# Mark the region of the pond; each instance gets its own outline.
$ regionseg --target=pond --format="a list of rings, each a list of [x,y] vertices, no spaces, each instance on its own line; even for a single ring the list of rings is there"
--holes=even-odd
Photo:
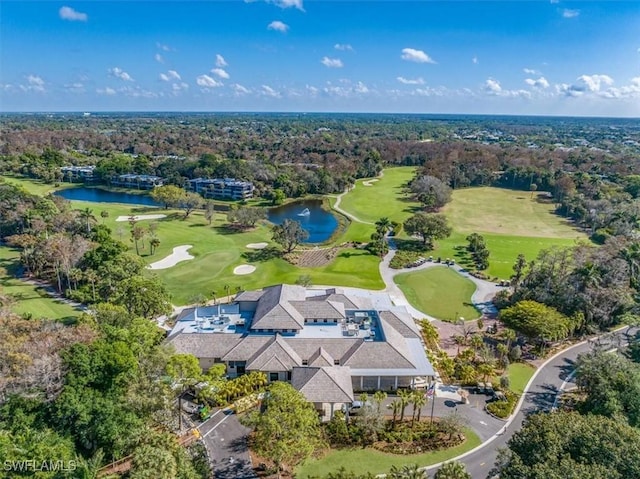
[[[114,203],[119,203],[150,206],[162,206],[156,202],[147,194],[136,194],[121,192],[116,192],[108,191],[98,188],[78,187],[80,188],[74,188],[61,190],[54,193],[56,195],[70,200],[74,200],[91,202]]]
[[[322,208],[322,200],[304,200],[269,209],[268,214],[268,220],[275,224],[280,224],[286,219],[299,221],[304,229],[309,232],[309,238],[304,242],[309,243],[320,243],[328,240],[336,230],[339,224],[337,218],[331,213]]]

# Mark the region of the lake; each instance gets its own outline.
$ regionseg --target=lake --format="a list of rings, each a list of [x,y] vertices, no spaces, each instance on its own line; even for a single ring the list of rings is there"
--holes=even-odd
[[[114,192],[96,188],[79,187],[57,191],[53,194],[70,200],[74,200],[90,202],[115,203],[119,203],[150,206],[163,206],[156,202],[147,194],[135,194],[120,192]]]
[[[328,240],[336,230],[339,224],[337,218],[331,213],[322,208],[322,200],[304,200],[269,209],[268,214],[269,221],[275,224],[280,224],[286,219],[299,221],[304,229],[309,232],[309,238],[304,242],[309,243],[320,243]],[[309,214],[305,216],[300,215],[305,209],[309,209]]]

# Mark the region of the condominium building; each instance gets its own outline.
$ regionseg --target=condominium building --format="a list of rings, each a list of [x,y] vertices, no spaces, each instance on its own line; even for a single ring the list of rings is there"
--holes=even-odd
[[[228,199],[233,200],[243,200],[253,197],[254,186],[251,182],[243,181],[232,178],[218,178],[214,179],[204,178],[196,178],[189,181],[189,188],[207,198],[224,200]]]

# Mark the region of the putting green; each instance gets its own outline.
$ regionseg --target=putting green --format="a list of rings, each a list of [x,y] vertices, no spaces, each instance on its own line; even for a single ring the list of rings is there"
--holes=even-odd
[[[431,316],[448,321],[454,321],[461,317],[468,319],[478,318],[480,314],[471,303],[471,297],[476,288],[473,282],[462,276],[452,269],[445,266],[436,266],[418,271],[399,274],[394,279],[396,283],[403,292],[410,303],[419,310]]]

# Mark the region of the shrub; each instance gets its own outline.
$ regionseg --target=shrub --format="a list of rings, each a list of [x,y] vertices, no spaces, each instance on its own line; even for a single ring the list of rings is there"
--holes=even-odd
[[[516,362],[520,360],[522,356],[522,350],[520,346],[518,345],[514,345],[516,346],[512,347],[508,354],[509,359],[513,362]]]
[[[516,405],[518,401],[519,396],[511,391],[506,390],[505,393],[506,400],[500,401],[496,401],[488,403],[486,407],[487,411],[496,416],[503,419],[509,417]]]

